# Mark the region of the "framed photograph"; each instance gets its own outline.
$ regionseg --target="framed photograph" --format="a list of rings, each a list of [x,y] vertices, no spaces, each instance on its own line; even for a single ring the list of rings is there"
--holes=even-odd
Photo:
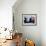
[[[22,25],[25,26],[36,26],[37,24],[37,14],[22,14]]]

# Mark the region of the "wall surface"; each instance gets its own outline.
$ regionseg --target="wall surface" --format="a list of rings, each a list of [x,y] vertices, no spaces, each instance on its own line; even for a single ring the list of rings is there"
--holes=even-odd
[[[16,5],[13,6],[13,14],[14,14],[14,20],[16,21],[14,23],[15,24],[15,30],[18,30],[18,32],[22,32],[23,33],[23,36],[25,40],[27,38],[27,39],[31,39],[32,40],[35,41],[36,46],[41,46],[41,29],[40,29],[40,16],[41,16],[41,1],[40,0],[22,0],[22,2],[18,4],[17,2]],[[37,25],[36,26],[22,26],[22,14],[37,14]],[[20,0],[21,1],[21,0]],[[19,1],[18,1],[19,2]],[[17,5],[17,6],[16,6]]]
[[[41,23],[41,36],[42,40],[41,38],[42,42],[42,46],[46,46],[46,0],[42,0],[41,3],[41,19],[40,17]]]
[[[10,29],[12,29],[12,8],[13,4],[17,1],[15,0],[0,0],[0,27],[6,27]]]

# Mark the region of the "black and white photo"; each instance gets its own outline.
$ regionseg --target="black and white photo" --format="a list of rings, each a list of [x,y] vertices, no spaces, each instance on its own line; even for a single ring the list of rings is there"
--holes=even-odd
[[[37,23],[37,14],[22,14],[22,25],[29,26],[35,26]]]

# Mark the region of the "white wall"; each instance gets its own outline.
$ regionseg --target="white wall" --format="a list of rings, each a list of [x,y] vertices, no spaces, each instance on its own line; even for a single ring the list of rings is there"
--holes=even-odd
[[[15,0],[0,0],[0,27],[6,27],[10,29],[12,28],[12,8],[13,4],[17,1]]]
[[[40,0],[22,0],[22,2],[20,4],[17,3],[13,6],[13,11],[15,16],[15,22],[14,23],[15,23],[15,29],[17,29],[18,30],[18,32],[23,32],[24,35],[24,37],[31,38],[32,39],[33,38],[33,40],[35,40],[37,45],[37,46],[39,46],[39,43],[43,45],[40,45],[40,46],[46,46],[46,0],[42,0],[40,1]],[[37,26],[22,26],[22,13],[28,13],[31,14],[31,13],[37,13],[38,15],[37,15]],[[28,34],[28,37],[27,37],[27,34]],[[36,3],[35,5],[34,3]],[[18,2],[20,2],[18,1]],[[24,1],[24,2],[23,2]],[[31,37],[30,37],[31,36]],[[41,43],[40,43],[41,42]]]
[[[41,34],[42,42],[42,46],[46,46],[46,0],[42,0],[41,3]]]
[[[40,0],[22,0],[22,2],[20,4],[17,5],[17,2],[16,5],[13,6],[14,19],[15,19],[15,22],[14,23],[15,23],[15,31],[17,28],[18,32],[22,32],[24,35],[23,34],[24,38],[27,38],[35,41],[36,44],[36,46],[41,46],[41,34],[40,34],[41,33],[41,30],[40,27],[41,25],[40,25],[40,17],[41,17],[41,1]],[[37,14],[37,26],[22,26],[22,14]],[[17,5],[17,6],[16,5]]]

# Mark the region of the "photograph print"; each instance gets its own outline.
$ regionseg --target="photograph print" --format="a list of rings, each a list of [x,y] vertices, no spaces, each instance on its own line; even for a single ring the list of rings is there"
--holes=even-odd
[[[33,26],[37,25],[37,14],[22,14],[22,25],[27,26]]]

